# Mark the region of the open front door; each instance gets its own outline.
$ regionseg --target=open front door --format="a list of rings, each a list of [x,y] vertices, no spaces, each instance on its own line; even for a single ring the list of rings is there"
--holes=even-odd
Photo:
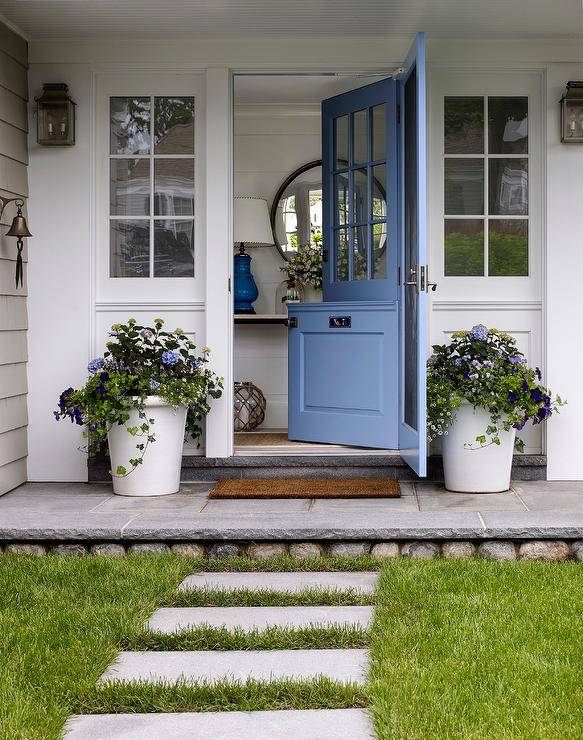
[[[388,78],[322,102],[323,252],[324,303],[289,304],[288,370],[289,374],[288,435],[290,439],[389,449],[396,449],[398,441],[398,336],[399,326],[397,273],[398,233],[397,82]]]
[[[419,476],[426,476],[426,296],[428,277],[426,263],[426,128],[425,39],[423,33],[419,33],[408,55],[399,84],[399,94],[401,115],[400,133],[401,223],[401,294],[400,339],[399,448],[403,458]]]

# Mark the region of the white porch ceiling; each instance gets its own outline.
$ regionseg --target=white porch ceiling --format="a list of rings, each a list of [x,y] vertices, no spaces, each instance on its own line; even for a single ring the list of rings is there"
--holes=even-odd
[[[419,30],[425,30],[430,36],[446,38],[583,37],[583,15],[582,0],[121,0],[0,0],[0,13],[33,38],[233,38],[315,37],[322,36],[411,36]]]

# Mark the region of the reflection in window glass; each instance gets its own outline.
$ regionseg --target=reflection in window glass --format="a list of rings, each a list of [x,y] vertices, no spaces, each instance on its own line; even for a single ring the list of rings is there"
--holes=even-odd
[[[528,160],[524,158],[491,158],[489,162],[489,213],[495,215],[528,215]]]
[[[368,206],[368,185],[367,168],[353,170],[354,186],[354,196],[353,211],[351,219],[352,223],[360,223],[367,220]]]
[[[353,228],[353,280],[366,280],[368,277],[368,226],[359,226]]]
[[[154,277],[194,277],[194,220],[174,220],[155,220],[154,239]]]
[[[484,164],[483,159],[469,158],[445,159],[445,215],[478,215],[484,213]]]
[[[194,154],[194,97],[156,97],[154,108],[154,150],[156,154],[190,155]]]
[[[520,154],[528,152],[528,97],[488,97],[488,145],[490,154]]]
[[[386,189],[387,175],[387,166],[384,164],[375,166],[372,169],[373,180],[372,185],[372,192],[371,217],[373,220],[380,219],[385,219],[387,215]]]
[[[193,215],[194,211],[194,158],[174,158],[170,159],[155,159],[155,176],[154,209],[156,215]]]
[[[490,219],[489,224],[489,236],[488,267],[489,275],[496,276],[528,276],[528,221],[524,219]]]
[[[348,178],[347,174],[343,174],[334,176],[335,202],[335,225],[342,225],[348,223],[349,214],[348,211]]]
[[[149,215],[150,211],[150,162],[148,158],[132,159],[110,159],[110,215],[134,216]]]
[[[348,255],[348,238],[347,229],[343,228],[335,231],[335,267],[334,271],[335,275],[335,281],[343,282],[348,281],[349,264]]]
[[[110,277],[137,278],[149,277],[150,245],[150,229],[149,220],[126,220],[116,219],[110,221]]]
[[[110,102],[110,153],[115,155],[126,154],[148,154],[150,150],[150,116],[151,102],[149,97],[111,97]]]
[[[382,160],[386,160],[387,156],[387,144],[386,140],[387,120],[387,116],[386,103],[372,107],[372,125],[373,129],[372,138],[373,153],[372,157],[374,161]]]
[[[444,239],[445,243],[445,276],[480,276],[484,274],[484,224],[482,219],[446,219]]]
[[[336,168],[341,169],[348,166],[349,152],[349,141],[348,120],[348,116],[343,116],[335,119],[335,134]]]
[[[367,116],[367,109],[353,113],[353,164],[360,164],[368,161],[368,145]]]
[[[372,225],[373,249],[372,278],[377,279],[387,278],[387,235],[385,222]]]
[[[449,154],[482,154],[484,150],[484,97],[451,97],[447,96],[444,101],[444,153]]]

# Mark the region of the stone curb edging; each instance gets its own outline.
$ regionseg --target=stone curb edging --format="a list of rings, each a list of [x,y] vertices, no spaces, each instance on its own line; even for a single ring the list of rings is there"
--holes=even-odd
[[[419,559],[433,559],[439,557],[449,559],[473,557],[490,560],[506,561],[519,560],[528,561],[561,562],[569,560],[583,562],[583,541],[547,540],[530,540],[519,542],[509,540],[461,541],[412,541],[398,542],[346,542],[340,541],[323,544],[315,542],[280,542],[243,544],[236,542],[219,542],[210,544],[193,542],[139,542],[132,544],[123,544],[119,542],[69,543],[50,544],[39,542],[12,542],[0,543],[0,552],[15,554],[73,556],[79,557],[89,555],[116,557],[135,554],[173,554],[194,557],[218,558],[245,555],[255,559],[262,559],[275,556],[288,555],[295,559],[316,558],[327,556],[356,556],[371,555],[380,559],[401,557]]]

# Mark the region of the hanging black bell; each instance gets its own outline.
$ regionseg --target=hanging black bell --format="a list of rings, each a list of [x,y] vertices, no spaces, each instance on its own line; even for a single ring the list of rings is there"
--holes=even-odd
[[[17,214],[13,220],[10,228],[6,234],[8,236],[17,238],[17,249],[16,272],[15,278],[16,288],[23,285],[23,263],[22,258],[23,238],[28,237],[33,237],[28,228],[26,220],[22,213],[23,202],[17,202]]]

